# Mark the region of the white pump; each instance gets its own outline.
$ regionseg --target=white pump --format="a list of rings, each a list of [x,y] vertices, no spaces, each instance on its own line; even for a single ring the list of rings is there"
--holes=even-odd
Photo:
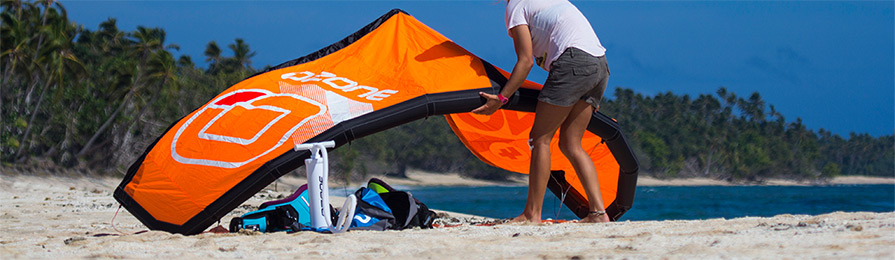
[[[331,148],[335,147],[335,141],[326,141],[326,142],[295,144],[295,151],[306,150],[310,150],[311,154],[309,158],[305,160],[306,169],[308,181],[309,202],[311,227],[319,229],[328,229],[333,233],[341,233],[347,231],[350,226],[356,204],[356,196],[352,194],[348,197],[343,205],[339,218],[335,226],[331,222],[328,181],[328,176],[329,172],[327,148]]]

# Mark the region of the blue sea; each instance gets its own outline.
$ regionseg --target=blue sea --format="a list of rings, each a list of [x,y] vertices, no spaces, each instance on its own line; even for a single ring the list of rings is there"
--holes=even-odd
[[[874,212],[895,212],[895,185],[885,184],[881,185],[782,186],[646,186],[637,188],[633,208],[623,215],[620,220],[682,220],[720,218],[733,218],[751,216],[768,217],[781,214],[807,214],[814,215],[838,211],[855,212],[861,211]],[[497,218],[511,218],[521,213],[526,199],[527,187],[486,186],[488,187],[399,187],[410,192],[430,208]],[[543,219],[578,219],[548,190],[544,202]],[[336,195],[341,191],[334,191]]]

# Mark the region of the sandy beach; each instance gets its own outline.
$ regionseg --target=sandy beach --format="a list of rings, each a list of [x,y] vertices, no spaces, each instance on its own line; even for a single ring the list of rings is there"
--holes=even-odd
[[[839,212],[821,215],[780,215],[768,218],[758,217],[678,221],[627,221],[605,224],[587,224],[569,223],[534,225],[476,225],[490,219],[447,212],[442,222],[460,226],[433,229],[375,232],[356,231],[340,234],[320,234],[311,232],[262,234],[258,233],[204,233],[193,237],[148,230],[124,209],[120,211],[111,225],[118,206],[111,193],[120,180],[115,178],[36,176],[0,174],[0,220],[0,257],[5,259],[86,258],[171,258],[175,259],[236,258],[369,259],[386,257],[398,259],[639,259],[718,259],[735,258],[758,259],[895,259],[895,213]],[[224,218],[221,224],[226,226],[230,219],[267,200],[285,195],[301,178],[290,177],[278,182],[276,190],[272,186],[258,194]],[[415,171],[408,180],[385,179],[396,185],[426,185],[419,174],[432,174]],[[491,183],[440,175],[454,185],[493,185]]]

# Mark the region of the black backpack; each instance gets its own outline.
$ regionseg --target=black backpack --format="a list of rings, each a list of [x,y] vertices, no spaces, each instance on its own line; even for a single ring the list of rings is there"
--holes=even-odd
[[[376,178],[372,178],[366,187],[362,187],[355,192],[358,201],[355,212],[355,219],[351,229],[372,230],[384,230],[388,229],[397,230],[418,227],[425,229],[431,228],[435,217],[435,212],[430,210],[425,204],[414,198],[410,192],[396,190],[381,180]],[[377,222],[366,226],[360,226],[354,225],[359,220],[368,220],[373,219]],[[375,195],[383,201],[390,210],[391,214],[378,205]],[[369,193],[373,192],[377,194],[370,194],[365,197],[365,193]]]

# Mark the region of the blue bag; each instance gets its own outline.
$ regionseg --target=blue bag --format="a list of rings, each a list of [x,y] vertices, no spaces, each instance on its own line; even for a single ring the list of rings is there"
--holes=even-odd
[[[253,230],[263,232],[293,231],[297,231],[302,228],[310,225],[310,210],[308,202],[309,198],[307,189],[307,185],[302,185],[295,193],[284,199],[266,202],[259,205],[259,210],[253,211],[232,219],[230,225],[230,232],[236,232],[241,229]]]
[[[395,218],[392,211],[376,191],[365,187],[356,191],[355,195],[358,199],[354,217],[351,224],[350,229],[355,230],[385,230],[393,227],[395,223]]]

